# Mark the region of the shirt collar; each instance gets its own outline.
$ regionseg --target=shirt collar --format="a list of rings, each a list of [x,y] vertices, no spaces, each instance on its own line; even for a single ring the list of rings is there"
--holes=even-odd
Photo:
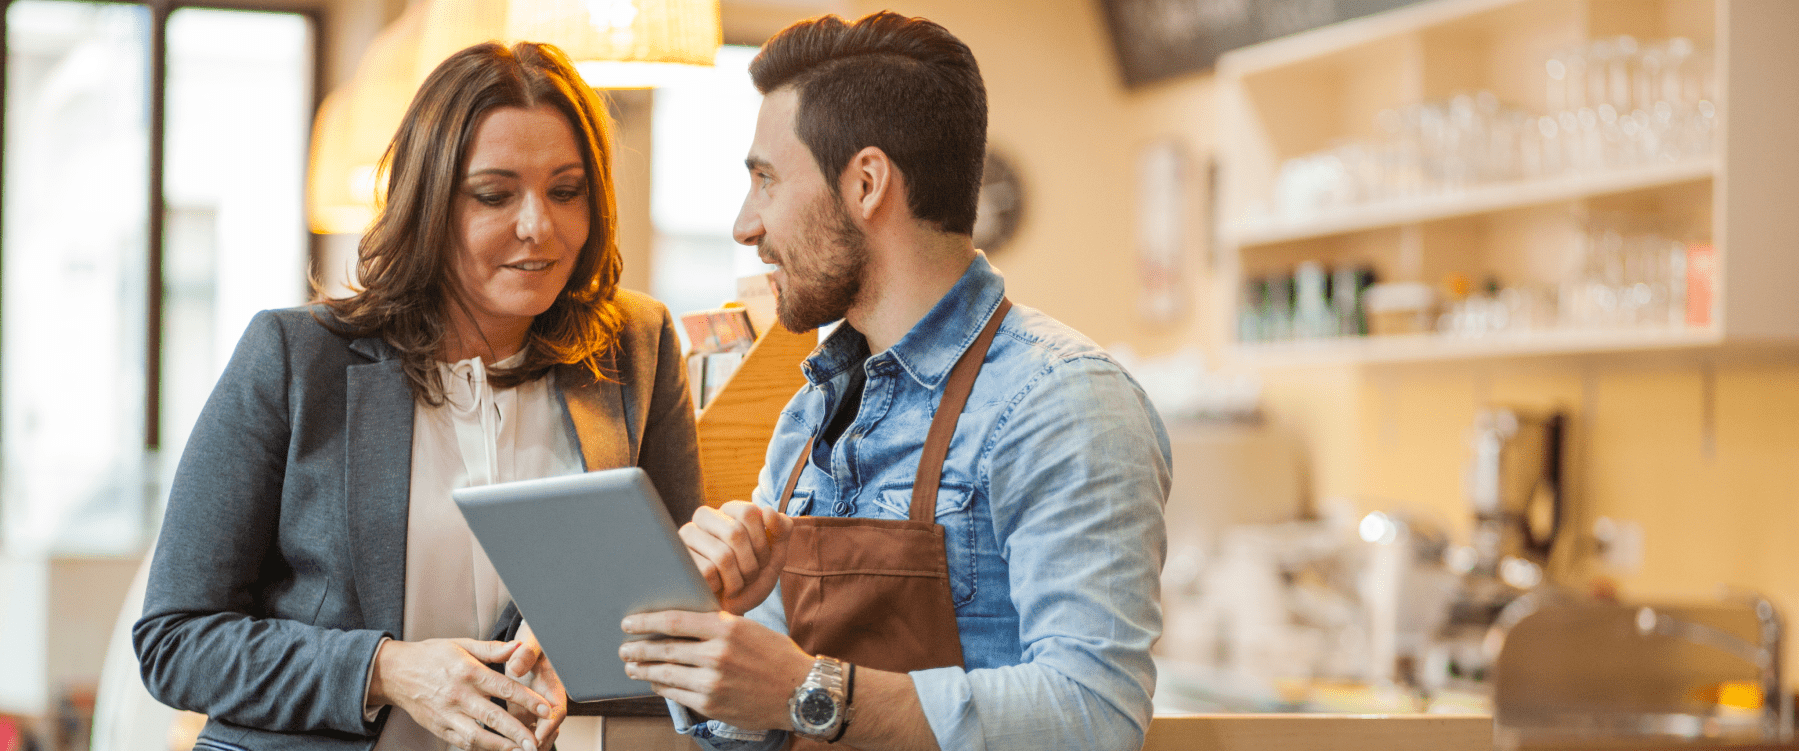
[[[984,254],[977,250],[976,256],[957,283],[883,356],[889,356],[916,381],[927,389],[935,390],[974,340],[1004,296],[1004,279],[987,261]],[[852,365],[868,357],[866,338],[850,326],[841,324],[801,366],[807,378],[814,386],[830,380]]]

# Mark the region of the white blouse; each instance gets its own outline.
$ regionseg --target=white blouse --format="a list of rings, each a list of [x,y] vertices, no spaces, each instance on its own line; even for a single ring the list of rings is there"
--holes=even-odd
[[[503,583],[449,495],[456,488],[581,472],[583,468],[577,446],[571,440],[555,393],[551,375],[513,388],[496,390],[488,384],[485,364],[478,357],[438,366],[446,394],[443,405],[419,404],[415,408],[405,567],[403,639],[407,641],[459,637],[486,639],[510,598]],[[451,748],[397,708],[390,715],[374,751],[446,751]],[[497,363],[495,367],[511,367],[523,360],[523,351]]]

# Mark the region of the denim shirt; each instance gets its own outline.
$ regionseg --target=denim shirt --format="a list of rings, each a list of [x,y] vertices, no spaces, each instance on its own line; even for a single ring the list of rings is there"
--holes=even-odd
[[[1162,510],[1170,484],[1169,444],[1163,425],[1143,392],[1117,362],[1084,336],[1034,309],[1015,305],[1002,322],[955,431],[936,501],[936,522],[945,528],[949,574],[965,665],[910,673],[928,722],[943,749],[1137,749],[1150,722],[1155,673],[1149,650],[1162,631],[1158,581],[1166,547]],[[862,334],[842,325],[801,365],[808,382],[780,414],[753,501],[773,507],[807,440],[823,430],[858,365],[867,368],[860,409],[833,446],[818,444],[785,511],[793,515],[905,519],[926,432],[950,370],[1000,303],[1005,282],[981,255],[957,283],[894,347],[870,357]],[[787,740],[784,731],[745,731],[716,721],[693,727],[685,710],[671,702],[678,728],[714,750],[776,749]],[[786,633],[779,589],[746,616]]]

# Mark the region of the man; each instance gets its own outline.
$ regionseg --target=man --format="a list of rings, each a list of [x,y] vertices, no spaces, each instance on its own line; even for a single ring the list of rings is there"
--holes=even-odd
[[[1040,312],[1005,301],[1003,280],[971,243],[987,127],[984,87],[969,48],[933,22],[881,12],[850,24],[832,15],[796,24],[769,41],[750,68],[764,99],[747,164],[753,181],[734,233],[775,267],[780,322],[795,332],[844,321],[802,366],[808,382],[781,415],[753,501],[698,512],[681,534],[726,607],[723,613],[662,612],[626,618],[626,632],[677,637],[628,643],[619,651],[628,671],[670,700],[678,727],[713,749],[778,749],[798,732],[797,747],[835,742],[861,749],[1136,749],[1150,721],[1154,672],[1148,649],[1161,632],[1158,579],[1166,548],[1162,515],[1170,478],[1167,437],[1152,407],[1130,377],[1095,344]],[[714,719],[695,725],[687,707]]]

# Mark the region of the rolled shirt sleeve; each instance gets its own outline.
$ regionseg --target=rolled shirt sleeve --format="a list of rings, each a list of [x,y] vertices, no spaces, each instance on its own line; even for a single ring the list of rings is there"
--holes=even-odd
[[[986,751],[1069,749],[1134,749],[1141,746],[1151,717],[1155,670],[1148,650],[1162,631],[1158,576],[1167,550],[1162,511],[1171,479],[1166,431],[1145,397],[1119,366],[1103,355],[1086,355],[1046,370],[1000,422],[984,464],[995,529],[1005,555],[1024,651],[1020,665],[988,669],[939,668],[910,674],[940,747]]]

